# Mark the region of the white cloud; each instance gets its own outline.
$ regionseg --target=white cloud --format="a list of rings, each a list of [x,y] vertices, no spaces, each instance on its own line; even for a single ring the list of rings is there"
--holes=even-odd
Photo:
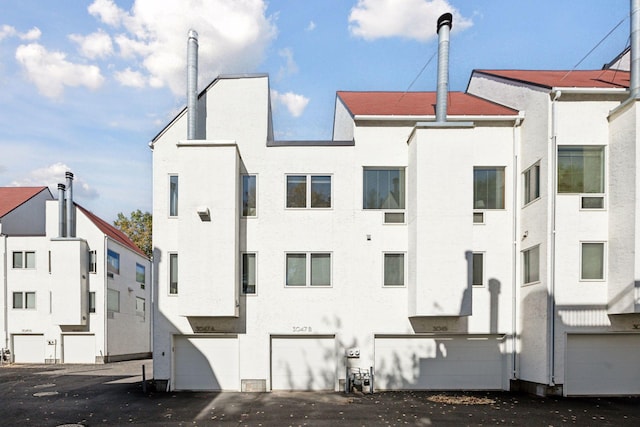
[[[42,168],[36,169],[28,173],[26,177],[12,182],[11,186],[48,186],[55,196],[57,193],[57,183],[65,183],[65,173],[72,170],[68,165],[58,162]],[[99,197],[99,193],[80,177],[74,175],[73,188],[74,196],[86,199],[95,199]]]
[[[102,85],[104,80],[98,67],[89,65],[74,64],[66,60],[66,55],[61,52],[49,52],[41,44],[34,43],[26,45],[20,45],[16,51],[16,58],[23,67],[27,74],[27,78],[36,85],[40,93],[48,97],[57,98],[62,96],[65,86],[84,86],[91,89],[96,89]]]
[[[136,0],[129,11],[122,10],[111,0],[95,0],[89,7],[88,12],[105,24],[115,28],[123,27],[125,31],[114,38],[121,56],[128,59],[134,58],[141,61],[146,80],[151,87],[168,86],[174,94],[181,95],[185,94],[187,32],[193,27],[199,34],[199,65],[201,85],[207,83],[220,73],[229,72],[239,73],[252,71],[262,61],[265,50],[277,33],[272,19],[266,16],[266,2],[262,0],[186,0],[179,2],[168,0]]]
[[[305,109],[309,102],[309,98],[302,95],[291,92],[282,93],[282,94],[275,90],[271,90],[272,105],[275,109],[279,105],[283,105],[289,112],[293,117],[298,117],[302,115]]]
[[[132,70],[129,68],[127,68],[123,71],[119,71],[115,73],[116,80],[120,82],[123,86],[141,88],[145,87],[146,83],[145,76],[141,72]]]
[[[42,33],[40,29],[36,27],[33,28],[27,32],[19,35],[19,38],[26,41],[33,41],[37,40],[41,37]]]
[[[289,48],[285,48],[278,51],[279,56],[285,59],[285,64],[280,67],[278,74],[278,79],[288,75],[294,74],[298,72],[298,67],[293,57],[293,51]]]
[[[110,35],[102,30],[101,30],[85,36],[77,34],[72,34],[68,37],[79,45],[79,49],[82,55],[90,59],[105,58],[113,54],[113,44]]]
[[[356,6],[352,8],[349,18],[349,30],[355,36],[368,40],[390,37],[402,37],[422,41],[426,41],[436,37],[436,24],[438,17],[444,13],[449,12],[453,14],[453,26],[452,31],[460,31],[472,26],[473,22],[469,19],[464,17],[446,0],[404,0],[400,2],[395,0],[359,0]]]
[[[13,36],[17,34],[17,32],[15,28],[11,26],[7,25],[2,25],[0,28],[0,41],[1,41],[5,38]]]
[[[306,26],[306,31],[313,31],[316,27],[316,23],[315,25],[314,21],[310,21],[307,27]]]

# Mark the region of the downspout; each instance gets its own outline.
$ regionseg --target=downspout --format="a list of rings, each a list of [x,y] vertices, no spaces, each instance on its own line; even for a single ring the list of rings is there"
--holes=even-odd
[[[107,245],[108,236],[104,235],[103,262],[103,274],[102,274],[104,282],[102,303],[104,304],[102,310],[104,327],[103,332],[103,363],[107,363],[108,355],[108,314],[107,310],[108,288],[107,258],[108,244]]]
[[[4,300],[4,314],[3,312],[4,320],[3,318],[4,326],[4,340],[5,344],[3,348],[8,349],[9,347],[8,318],[8,275],[7,270],[8,266],[7,245],[7,235],[2,234],[1,230],[2,224],[0,224],[0,235],[3,239],[3,278]],[[0,359],[5,355],[1,354],[0,353]]]
[[[513,196],[512,207],[513,211],[512,218],[512,237],[513,241],[512,254],[512,323],[511,327],[512,339],[512,380],[518,379],[517,362],[517,302],[518,278],[518,239],[519,235],[518,230],[518,208],[519,204],[518,197],[519,169],[518,165],[519,160],[518,153],[520,139],[518,129],[523,119],[519,118],[514,121],[512,141],[513,161]]]
[[[551,140],[551,170],[550,172],[552,185],[551,186],[551,209],[552,213],[551,218],[551,236],[549,248],[549,284],[548,307],[548,335],[550,339],[548,357],[549,371],[548,386],[555,386],[555,308],[556,304],[555,299],[555,280],[556,282],[555,267],[556,231],[556,210],[557,188],[557,102],[562,94],[560,90],[556,90],[551,105],[551,125],[552,129]]]

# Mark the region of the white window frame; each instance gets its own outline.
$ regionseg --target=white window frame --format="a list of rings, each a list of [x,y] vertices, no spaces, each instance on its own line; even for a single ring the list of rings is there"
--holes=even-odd
[[[406,252],[394,251],[390,251],[386,252],[383,252],[382,261],[382,284],[383,288],[405,288],[407,285],[407,259]],[[386,259],[388,255],[394,255],[392,256],[402,255],[403,269],[403,282],[401,285],[391,284],[386,284]]]
[[[406,166],[363,166],[362,171],[361,191],[362,199],[362,209],[365,211],[382,211],[401,212],[405,212],[407,208],[407,198],[408,194]],[[384,207],[376,208],[366,207],[365,192],[365,175],[366,171],[401,171],[404,181],[402,184],[402,207]]]
[[[90,292],[89,293],[89,302],[88,309],[90,314],[96,313],[96,292],[92,291]]]
[[[291,251],[285,253],[284,272],[284,286],[287,288],[329,288],[333,287],[333,279],[332,275],[333,269],[333,253],[328,251],[313,251],[309,252],[301,251]],[[329,255],[329,285],[311,285],[312,275],[312,259],[314,255]],[[305,255],[305,281],[304,285],[288,285],[288,255]]]
[[[114,289],[108,288],[107,289],[107,311],[110,312],[115,313],[119,313],[121,308],[120,297],[120,291]],[[117,307],[114,308],[114,306],[110,306],[110,301],[113,301],[113,297],[117,297],[116,302],[117,300]]]
[[[522,173],[523,179],[523,206],[527,206],[541,198],[540,173],[541,167],[539,161],[532,165]],[[531,192],[532,184],[537,191],[535,192],[534,197],[528,200],[529,194]],[[538,179],[532,181],[532,172],[535,171],[535,175]]]
[[[176,173],[169,173],[168,176],[168,192],[167,190],[168,198],[168,203],[167,207],[168,211],[168,218],[177,218],[179,214],[179,194],[180,194],[179,190],[180,182],[179,175]],[[177,179],[176,184],[175,209],[174,213],[173,206],[174,208],[173,199],[172,184],[171,182],[174,177]]]
[[[175,296],[179,295],[179,257],[177,252],[168,252],[167,279],[167,296]],[[176,273],[177,277],[176,284],[176,292],[171,292],[172,264],[171,260],[174,255],[176,258],[176,266],[178,271]]]
[[[97,251],[92,249],[89,253],[89,273],[93,274],[97,273]]]
[[[507,181],[506,166],[473,166],[473,208],[474,212],[483,212],[498,211],[505,210],[507,205]],[[491,171],[502,172],[502,207],[496,207],[496,208],[484,206],[482,207],[476,207],[476,194],[475,190],[476,186],[476,182],[475,175],[476,171]]]
[[[24,292],[13,292],[12,295],[11,305],[12,309],[17,310],[37,310],[37,297],[35,291],[26,291]],[[21,303],[19,307],[16,306],[15,301],[15,295],[21,295]],[[33,297],[32,302],[33,300],[33,306],[29,307],[29,300],[28,296],[32,295]]]
[[[36,269],[36,252],[31,250],[26,250],[22,251],[12,251],[12,268],[18,270],[32,270]],[[20,253],[21,266],[15,267],[15,255]],[[28,255],[32,255],[33,266],[29,266],[27,260],[28,262]]]
[[[486,277],[485,271],[486,273],[486,259],[485,252],[479,251],[475,251],[470,255],[472,255],[471,260],[471,283],[473,287],[483,287],[487,284],[485,279]],[[477,255],[481,256],[481,269],[482,267],[481,276],[481,283],[479,284],[474,283],[474,276],[475,272],[474,270],[475,262],[474,257]]]
[[[328,210],[333,209],[333,174],[329,173],[287,173],[285,176],[285,209],[292,210],[300,210],[304,209],[319,210]],[[329,206],[320,206],[322,207],[312,206],[312,180],[317,177],[329,177],[330,183]],[[305,177],[305,206],[289,207],[288,189],[289,177]]]
[[[580,270],[579,275],[580,281],[585,282],[603,282],[607,280],[607,246],[605,241],[581,241],[580,244],[580,264],[579,262]],[[597,244],[602,245],[602,278],[583,278],[583,253],[585,244]]]
[[[252,174],[246,173],[248,174],[241,174],[241,181],[240,183],[241,187],[241,191],[240,204],[241,202],[240,210],[242,218],[254,218],[258,217],[258,178],[258,174]],[[251,215],[244,215],[244,192],[245,194],[244,179],[245,177],[253,177],[255,182],[255,208],[254,206],[255,213]]]
[[[257,252],[242,252],[240,259],[241,266],[240,267],[240,272],[241,276],[240,279],[240,283],[241,291],[243,295],[248,295],[253,296],[257,295],[258,283],[258,257]],[[245,292],[244,283],[244,269],[245,265],[244,262],[245,256],[253,256],[254,260],[254,282],[253,286],[254,288],[254,292]]]
[[[522,251],[521,259],[522,261],[522,284],[523,286],[535,284],[540,283],[541,279],[540,278],[540,245],[535,245],[523,250]],[[530,255],[535,249],[538,255],[537,274],[538,277],[537,280],[531,280],[527,281],[527,277],[525,275],[527,270],[525,267],[525,262],[527,255],[531,256]]]

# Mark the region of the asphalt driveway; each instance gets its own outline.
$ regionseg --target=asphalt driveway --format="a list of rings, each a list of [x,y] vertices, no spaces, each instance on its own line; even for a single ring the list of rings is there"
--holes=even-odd
[[[154,392],[150,384],[145,394],[141,383],[142,364],[146,367],[147,376],[151,376],[151,360],[96,365],[16,365],[0,367],[0,424],[21,426],[102,425],[202,426],[207,425],[270,426],[370,426],[374,425],[395,426],[406,425],[425,426],[502,425],[531,426],[557,426],[568,425],[591,426],[640,426],[640,397],[594,398],[546,398],[503,392],[383,392],[370,395],[299,392],[247,393],[170,393]]]

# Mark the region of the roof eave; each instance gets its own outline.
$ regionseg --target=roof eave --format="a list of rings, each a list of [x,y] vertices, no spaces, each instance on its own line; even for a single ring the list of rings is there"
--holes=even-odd
[[[393,121],[430,122],[436,120],[435,115],[422,115],[418,116],[414,115],[356,115],[353,120],[360,121]],[[521,114],[514,114],[510,115],[447,115],[447,121],[467,122],[468,121],[515,121],[523,118]]]

